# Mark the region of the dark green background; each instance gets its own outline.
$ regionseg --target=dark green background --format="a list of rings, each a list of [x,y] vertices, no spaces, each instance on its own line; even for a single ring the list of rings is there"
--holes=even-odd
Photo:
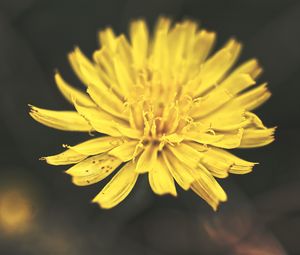
[[[295,0],[232,0],[228,1],[206,0],[157,0],[153,1],[121,0],[98,1],[92,0],[0,0],[0,139],[1,143],[0,164],[0,192],[8,187],[25,187],[33,197],[34,221],[37,227],[22,235],[8,237],[0,233],[0,255],[13,254],[65,254],[69,255],[86,254],[145,254],[150,255],[241,254],[300,254],[300,194],[299,139],[300,87],[299,79],[300,63],[300,2]],[[179,192],[179,198],[159,197],[152,194],[146,178],[140,178],[131,195],[120,206],[108,211],[100,210],[96,205],[88,203],[106,182],[81,188],[72,185],[68,176],[61,172],[66,168],[49,166],[37,159],[41,156],[60,152],[62,143],[75,144],[88,138],[87,134],[62,132],[39,125],[28,116],[28,103],[51,109],[70,109],[54,85],[53,76],[55,68],[60,70],[65,78],[79,86],[67,62],[67,54],[76,44],[89,55],[97,46],[96,31],[110,25],[118,32],[126,32],[129,20],[143,16],[151,25],[160,14],[166,14],[177,20],[187,17],[197,20],[205,27],[218,33],[218,47],[233,35],[245,44],[241,60],[256,56],[263,65],[265,72],[260,81],[268,81],[273,95],[270,101],[257,111],[268,126],[278,126],[275,143],[264,148],[236,151],[246,159],[261,162],[250,175],[233,176],[221,181],[230,199],[215,213],[199,198],[191,192]]]

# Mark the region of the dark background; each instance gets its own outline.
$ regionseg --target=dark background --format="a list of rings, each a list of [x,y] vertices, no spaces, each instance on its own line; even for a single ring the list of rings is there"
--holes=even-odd
[[[226,254],[255,255],[300,254],[300,208],[299,139],[300,87],[299,79],[300,63],[300,0],[253,0],[249,1],[235,0],[226,1],[208,0],[157,0],[153,1],[123,0],[44,0],[0,0],[0,173],[0,201],[8,195],[14,203],[9,207],[8,218],[25,210],[24,222],[14,226],[14,221],[8,226],[0,222],[0,255],[23,254],[75,255],[80,254],[132,254],[163,255]],[[275,143],[264,148],[236,151],[246,159],[260,163],[250,175],[232,176],[221,181],[230,199],[215,213],[199,198],[191,192],[180,192],[177,199],[166,196],[160,197],[153,195],[145,178],[140,178],[132,193],[122,204],[111,210],[106,211],[89,202],[106,182],[82,188],[72,185],[69,176],[62,173],[65,168],[49,166],[37,159],[41,156],[60,152],[62,143],[75,144],[88,138],[88,134],[62,132],[45,127],[33,121],[28,115],[28,103],[51,109],[70,109],[56,88],[53,79],[54,69],[59,69],[67,80],[79,85],[67,62],[67,54],[77,44],[86,53],[90,55],[97,46],[96,34],[98,30],[110,25],[118,32],[126,32],[128,23],[132,18],[145,17],[151,26],[160,14],[166,14],[177,20],[187,17],[197,20],[205,27],[218,33],[218,46],[222,45],[229,37],[234,36],[243,42],[245,47],[241,58],[258,57],[265,71],[260,81],[269,81],[269,87],[273,94],[271,100],[257,111],[268,126],[278,126]],[[0,219],[7,216],[0,202]]]

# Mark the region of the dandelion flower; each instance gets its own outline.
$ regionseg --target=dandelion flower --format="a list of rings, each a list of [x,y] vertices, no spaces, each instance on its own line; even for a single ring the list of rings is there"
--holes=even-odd
[[[227,150],[237,148],[248,148],[264,146],[273,141],[274,128],[266,128],[260,119],[252,111],[266,101],[270,96],[266,83],[257,86],[255,80],[263,72],[256,59],[251,59],[233,69],[241,50],[241,43],[231,38],[223,47],[214,54],[210,54],[217,34],[198,27],[197,23],[189,20],[174,24],[167,18],[159,18],[151,36],[143,19],[131,22],[129,32],[129,40],[122,34],[117,36],[110,27],[99,33],[100,48],[93,53],[92,60],[86,57],[78,47],[68,55],[70,63],[79,80],[86,86],[86,92],[81,91],[68,84],[57,71],[55,75],[56,84],[63,95],[74,107],[75,111],[54,111],[31,106],[30,115],[37,121],[47,126],[66,131],[94,132],[102,135],[74,146],[64,145],[65,151],[56,155],[42,158],[52,165],[74,165],[65,172],[72,176],[73,184],[81,186],[94,184],[114,173],[113,177],[93,200],[103,208],[111,208],[123,201],[133,188],[140,174],[147,174],[151,188],[158,195],[170,194],[177,197],[175,181],[184,190],[191,189],[202,198],[216,211],[219,203],[227,200],[226,194],[215,178],[226,178],[230,173],[237,174],[250,173],[255,163],[238,158]]]

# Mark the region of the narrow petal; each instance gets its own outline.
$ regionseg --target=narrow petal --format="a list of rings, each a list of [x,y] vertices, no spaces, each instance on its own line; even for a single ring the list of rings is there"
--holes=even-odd
[[[255,114],[251,112],[246,112],[245,115],[245,117],[248,122],[247,126],[246,127],[246,128],[250,128],[265,129],[267,128],[263,123],[261,119]]]
[[[112,173],[122,162],[122,161],[112,156],[104,154],[93,156],[88,158],[75,165],[67,170],[66,173],[72,176],[72,181],[75,185],[80,186],[84,186],[93,184],[98,182],[102,180]]]
[[[121,146],[116,147],[109,152],[109,154],[114,156],[118,158],[124,162],[131,160],[140,153],[140,150],[137,151],[138,141],[127,141],[120,145]]]
[[[168,54],[169,52],[167,42],[168,37],[166,36],[168,35],[166,30],[159,30],[153,43],[152,54],[149,59],[151,67],[155,70],[162,70],[165,72],[160,72],[160,75],[165,76],[168,72],[169,74],[169,59]],[[161,85],[165,85],[167,84],[163,84]]]
[[[65,165],[74,164],[79,162],[83,160],[89,156],[85,155],[84,155],[77,152],[73,150],[70,149],[56,155],[43,157],[42,156],[41,160],[46,160],[47,163],[53,165]]]
[[[241,174],[245,174],[251,172],[253,167],[255,163],[244,160],[237,157],[225,150],[213,147],[208,147],[204,153],[203,150],[202,145],[195,143],[189,143],[190,146],[197,150],[199,149],[204,155],[200,163],[207,168],[214,176],[220,178],[224,178],[228,176],[228,173]]]
[[[219,200],[214,196],[213,195],[208,193],[204,186],[203,186],[198,182],[196,182],[191,185],[191,189],[200,197],[208,203],[213,209],[215,212],[217,209],[219,204]]]
[[[68,59],[71,66],[76,75],[82,83],[83,84],[86,86],[88,85],[88,80],[86,80],[86,79],[82,74],[81,69],[80,71],[80,66],[77,59],[76,54],[75,52],[72,52],[68,54]]]
[[[58,88],[65,98],[71,103],[73,103],[73,98],[76,98],[77,101],[81,103],[80,104],[91,107],[95,107],[95,103],[91,100],[87,94],[82,92],[79,90],[74,88],[65,81],[63,79],[59,73],[57,72],[55,75],[55,80]]]
[[[192,132],[186,132],[188,133],[184,135],[184,140],[190,141],[194,141],[203,144],[212,144],[220,141],[224,136],[225,135],[217,135],[212,133]]]
[[[167,167],[162,160],[162,158],[158,158],[153,169],[149,171],[148,176],[149,182],[153,192],[159,195],[170,194],[174,196],[177,196],[176,188],[175,185],[174,180],[172,176]]]
[[[204,125],[206,125],[212,129],[216,132],[233,132],[240,129],[244,127],[250,123],[246,114],[245,109],[241,108],[228,109],[225,107],[205,117],[198,121]]]
[[[230,166],[229,169],[229,173],[238,174],[245,174],[251,172],[253,168],[256,163],[244,160],[236,156],[225,150],[220,149],[216,148],[212,148],[205,154],[211,159],[205,162],[208,163],[212,166],[213,165],[217,165],[217,161],[226,163]],[[214,158],[215,162],[213,164],[212,160]],[[210,169],[209,166],[208,169]]]
[[[157,146],[147,145],[144,150],[141,154],[137,162],[137,163],[135,171],[139,173],[145,173],[151,171],[155,166],[155,164],[157,160],[158,147]]]
[[[132,56],[132,48],[130,44],[125,35],[120,35],[117,39],[117,43],[116,52],[114,56],[114,57],[118,57],[120,61],[124,64],[126,69],[128,72],[128,74],[133,81],[135,77],[135,69],[132,68],[133,57]]]
[[[121,90],[126,98],[128,98],[132,90],[133,86],[134,83],[130,74],[130,70],[127,70],[131,67],[127,65],[129,64],[124,63],[118,55],[114,57],[114,67],[117,80]]]
[[[171,24],[172,22],[170,18],[163,17],[159,17],[155,25],[154,34],[154,38],[156,37],[159,32],[160,31],[164,31],[168,32],[171,26]]]
[[[253,89],[242,94],[233,100],[233,104],[234,103],[238,106],[242,107],[245,109],[250,111],[257,108],[269,99],[271,95],[271,93],[268,89],[266,83],[263,84]]]
[[[76,131],[89,132],[93,129],[89,123],[81,116],[77,112],[73,111],[57,111],[44,109],[40,108],[30,105],[31,109],[30,113],[31,117],[42,124],[57,129],[67,131]]]
[[[220,140],[213,142],[211,142],[211,145],[221,148],[230,149],[236,148],[240,146],[244,131],[245,130],[241,128],[233,132],[221,132],[223,133],[219,133],[223,135],[223,136]]]
[[[238,73],[236,74],[231,76],[226,79],[220,84],[220,88],[226,89],[227,91],[233,95],[235,95],[244,90],[252,85],[253,85],[256,83],[250,75],[242,73],[243,74]]]
[[[169,152],[164,150],[162,153],[162,156],[163,162],[175,180],[179,185],[179,186],[185,190],[189,190],[190,186],[195,179],[194,178],[187,167],[185,165],[178,161],[178,160],[173,154]]]
[[[227,90],[219,87],[210,92],[207,96],[200,98],[199,97],[198,103],[196,100],[196,104],[194,104],[192,109],[191,110],[191,115],[195,120],[201,119],[205,117],[211,113],[215,111],[223,105],[233,98],[233,95]]]
[[[168,35],[168,47],[171,54],[169,55],[170,63],[172,63],[172,68],[174,68],[174,70],[179,70],[180,67],[182,63],[183,57],[184,56],[188,58],[189,54],[189,53],[192,49],[191,45],[189,45],[191,41],[193,42],[194,37],[196,29],[196,24],[188,21],[185,21],[181,23],[177,23],[171,30]]]
[[[87,141],[74,146],[65,146],[67,147],[71,150],[75,151],[80,154],[87,155],[87,156],[94,155],[109,151],[118,146],[119,146],[125,142],[122,138],[106,136],[105,137],[101,137],[93,139],[91,139]]]
[[[106,114],[105,113],[105,112],[100,111],[96,108],[88,107],[83,106],[76,102],[74,102],[74,105],[79,114],[98,132],[101,133],[116,137],[121,136],[120,132],[114,127],[115,119],[113,120],[111,116]]]
[[[112,29],[112,28],[108,27],[110,28],[103,29],[105,30],[99,32],[98,36],[100,45],[103,47],[105,47],[104,46],[108,48],[112,51],[115,51],[116,45],[116,37]]]
[[[200,95],[206,91],[214,85],[221,79],[228,68],[228,63],[230,59],[232,56],[230,52],[226,49],[222,49],[205,62],[198,76],[199,78],[195,77],[195,84],[193,84],[194,92],[194,96],[199,95]],[[194,86],[197,85],[197,87]]]
[[[117,97],[112,94],[110,89],[108,88],[101,89],[96,86],[90,86],[87,91],[88,93],[91,97],[97,104],[100,108],[104,110],[108,113],[124,120],[127,120],[128,118],[124,112],[125,109],[123,104]]]
[[[262,73],[262,69],[257,60],[256,59],[252,59],[245,62],[239,66],[233,71],[231,75],[234,75],[238,73],[243,74],[248,74],[254,79],[255,79]]]
[[[122,97],[119,86],[116,81],[115,72],[114,73],[113,58],[114,54],[109,51],[107,47],[102,47],[102,48],[98,50],[93,53],[93,58],[95,62],[97,65],[100,76],[101,79],[106,86],[112,89],[115,94],[120,98]]]
[[[167,146],[167,147],[174,155],[177,158],[184,164],[188,165],[191,168],[196,168],[200,161],[203,156],[203,154],[193,148],[186,143],[181,143],[181,144],[174,146],[176,147],[171,146]]]
[[[214,45],[216,37],[216,33],[207,31],[205,30],[201,30],[196,36],[196,38],[194,48],[195,59],[201,63],[205,60],[211,51]]]
[[[267,129],[261,129],[263,130],[255,129],[245,129],[241,142],[240,146],[238,147],[243,148],[250,148],[261,147],[269,144],[274,141],[274,136],[275,128],[269,128]]]
[[[201,83],[198,88],[198,89],[194,91],[194,95],[201,95],[213,86],[222,79],[227,72],[232,66],[236,60],[238,56],[241,49],[241,44],[231,39],[224,48],[220,50],[214,55],[209,59],[205,63],[199,75],[201,78]]]
[[[216,210],[218,205],[220,201],[223,202],[227,200],[227,196],[223,189],[205,167],[201,167],[199,171],[201,175],[201,177],[196,180],[192,185],[191,187],[193,191],[209,203],[214,210]]]
[[[107,209],[111,208],[115,206],[125,199],[131,191],[137,181],[138,175],[135,170],[135,163],[131,162],[125,165],[111,180],[100,192],[93,200],[93,202],[98,203],[102,208]]]
[[[119,117],[124,118],[123,112],[124,108],[123,101],[116,95],[112,89],[105,84],[101,78],[101,73],[98,69],[96,65],[89,60],[80,50],[79,48],[75,48],[73,55],[79,69],[81,79],[85,81],[86,86],[88,86],[87,92],[99,107],[112,114]]]
[[[99,154],[110,150],[118,146],[124,142],[122,138],[108,137],[102,137],[98,138],[92,139],[74,146],[63,145],[69,149],[63,152],[56,155],[44,157],[40,158],[43,160],[46,160],[48,164],[55,165],[65,165],[78,163],[89,156]]]
[[[77,111],[86,119],[87,119],[90,124],[96,131],[112,136],[118,137],[123,136],[138,139],[142,136],[142,131],[134,129],[129,126],[129,123],[122,120],[116,117],[110,115],[96,108],[92,108],[81,105],[74,101],[74,105]]]
[[[227,79],[223,82],[216,88],[209,93],[205,98],[201,99],[197,105],[194,108],[192,112],[192,116],[197,119],[200,119],[209,114],[217,110],[232,99],[236,94],[250,86],[256,84],[249,74],[238,74]]]
[[[134,64],[136,68],[140,68],[144,66],[146,62],[146,58],[148,53],[148,49],[149,45],[148,44],[149,38],[149,34],[148,29],[146,24],[144,20],[139,20],[131,23],[130,28],[130,34],[132,47],[132,51]]]

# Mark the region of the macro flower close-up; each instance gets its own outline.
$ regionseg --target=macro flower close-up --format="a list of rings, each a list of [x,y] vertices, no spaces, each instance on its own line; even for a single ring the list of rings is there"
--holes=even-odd
[[[109,176],[110,180],[92,201],[107,209],[115,206],[125,199],[134,187],[139,175],[147,173],[150,186],[154,193],[160,195],[168,194],[176,196],[179,188],[186,190],[190,189],[203,199],[216,211],[219,203],[227,201],[227,195],[216,179],[227,177],[231,174],[248,174],[257,163],[236,157],[231,150],[238,148],[253,148],[267,145],[274,140],[274,128],[268,128],[253,111],[267,100],[271,95],[265,83],[260,84],[255,81],[262,72],[259,62],[254,58],[237,64],[243,46],[235,39],[229,39],[221,48],[213,50],[216,40],[216,33],[206,30],[190,19],[177,23],[168,18],[160,17],[151,33],[144,19],[130,22],[128,39],[124,34],[116,35],[110,27],[99,32],[99,47],[89,59],[77,46],[68,56],[72,68],[83,85],[82,90],[75,88],[57,71],[55,75],[55,81],[59,90],[74,107],[73,111],[59,111],[46,109],[30,105],[30,115],[37,121],[49,127],[65,131],[76,131],[90,133],[90,139],[76,145],[62,145],[66,149],[59,154],[41,158],[51,165],[69,165],[65,172],[72,176],[72,181],[75,185],[84,186],[97,183]]]

